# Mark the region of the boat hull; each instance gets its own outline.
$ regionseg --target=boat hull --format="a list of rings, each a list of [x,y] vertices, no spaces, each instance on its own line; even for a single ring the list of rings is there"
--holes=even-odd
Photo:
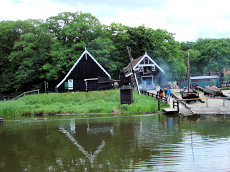
[[[184,91],[182,91],[181,94],[182,98],[185,99],[190,99],[199,98],[199,93],[197,91],[193,90],[188,90],[190,91],[186,90]]]
[[[223,97],[223,93],[222,92],[219,88],[215,87],[212,87],[208,86],[209,87],[205,87],[204,90],[203,89],[205,95],[219,96]]]

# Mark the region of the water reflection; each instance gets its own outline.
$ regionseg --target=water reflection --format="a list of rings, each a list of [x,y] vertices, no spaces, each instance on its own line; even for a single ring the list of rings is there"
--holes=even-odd
[[[160,115],[147,116],[120,118],[82,119],[34,121],[21,122],[19,121],[7,121],[4,125],[0,126],[0,171],[118,171],[122,170],[135,171],[152,171],[156,170],[165,171],[183,171],[187,170],[194,171],[199,171],[203,168],[206,172],[207,170],[216,171],[222,170],[227,171],[230,167],[229,161],[230,157],[228,145],[230,141],[229,116],[199,116],[191,119],[187,118],[171,117]]]
[[[113,124],[109,124],[103,125],[95,123],[90,124],[88,120],[87,119],[87,123],[80,126],[80,125],[76,127],[74,118],[70,121],[70,128],[68,125],[60,127],[60,131],[67,136],[67,137],[89,160],[92,168],[93,166],[94,168],[94,161],[99,153],[101,152],[104,147],[106,142],[105,141],[106,137],[105,136],[113,135]],[[94,142],[90,142],[91,139]],[[82,142],[82,146],[80,143],[78,142]],[[77,131],[76,133],[76,129],[77,127]],[[85,133],[86,131],[86,134],[82,134]],[[79,141],[76,140],[79,139]],[[87,124],[87,129],[86,127]],[[99,145],[97,144],[100,143]]]

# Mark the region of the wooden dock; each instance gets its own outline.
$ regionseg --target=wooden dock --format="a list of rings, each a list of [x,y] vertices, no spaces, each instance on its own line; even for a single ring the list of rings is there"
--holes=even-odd
[[[179,113],[177,109],[173,108],[164,108],[163,111],[167,114],[178,114]]]
[[[179,94],[180,90],[173,90],[172,88],[172,95],[170,101],[170,108],[165,108],[163,111],[167,114],[179,114],[185,116],[189,116],[199,114],[208,114],[206,115],[215,114],[230,114],[230,90],[225,91],[224,94],[225,97],[210,97],[201,93],[200,94],[200,98],[194,99],[189,99],[189,102],[186,102],[186,100],[181,98],[181,95]],[[174,102],[178,103],[176,106]],[[155,92],[153,91],[148,91],[151,92]]]

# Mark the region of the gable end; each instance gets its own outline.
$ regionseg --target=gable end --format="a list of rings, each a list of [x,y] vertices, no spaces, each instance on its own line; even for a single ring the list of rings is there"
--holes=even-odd
[[[85,49],[85,50],[79,58],[72,67],[64,78],[57,86],[58,87],[65,81],[77,65],[81,59],[85,57],[87,60],[87,53],[91,59],[97,64],[108,77],[111,78],[110,74],[95,60],[97,59],[93,59],[95,58]]]

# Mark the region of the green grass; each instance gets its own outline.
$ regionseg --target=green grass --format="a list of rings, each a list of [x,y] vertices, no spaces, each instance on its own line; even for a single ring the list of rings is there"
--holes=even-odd
[[[230,87],[226,87],[224,88],[219,88],[222,90],[230,90]]]
[[[32,115],[37,116],[41,116],[44,114],[53,115],[58,114],[73,113],[77,114],[88,113],[132,113],[153,112],[157,112],[158,107],[156,100],[148,96],[144,95],[139,96],[135,90],[133,94],[134,96],[134,103],[130,105],[120,105],[120,90],[107,90],[105,91],[94,91],[86,93],[86,92],[59,93],[54,93],[33,95],[29,95],[14,101],[0,102],[0,117],[7,117],[30,116]]]

